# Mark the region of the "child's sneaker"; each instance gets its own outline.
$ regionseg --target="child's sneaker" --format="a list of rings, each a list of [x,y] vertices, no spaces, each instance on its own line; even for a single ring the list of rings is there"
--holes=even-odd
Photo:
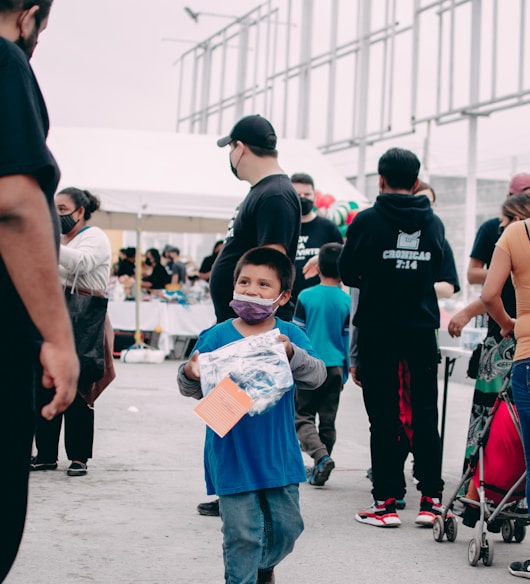
[[[509,566],[509,571],[512,575],[525,578],[530,579],[530,560],[527,560],[523,562],[512,562]]]
[[[322,456],[322,458],[317,465],[316,465],[311,469],[310,474],[308,478],[310,484],[316,486],[323,486],[328,479],[331,473],[335,466],[334,462],[328,455]]]
[[[402,524],[396,511],[396,498],[390,498],[385,501],[376,501],[369,507],[365,510],[361,510],[355,515],[355,519],[360,522],[379,527],[396,527]]]
[[[415,521],[416,524],[423,526],[433,526],[436,516],[442,515],[444,511],[444,507],[442,506],[439,498],[433,498],[426,496],[422,496],[420,502],[420,508],[419,513]]]

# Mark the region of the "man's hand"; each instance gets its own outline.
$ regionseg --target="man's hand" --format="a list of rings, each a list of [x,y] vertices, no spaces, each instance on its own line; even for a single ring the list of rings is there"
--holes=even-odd
[[[448,332],[451,337],[460,337],[462,333],[462,329],[469,323],[470,319],[465,309],[456,313],[451,319],[448,324]]]
[[[358,367],[350,367],[350,369],[349,369],[353,382],[360,387],[362,387],[362,384],[360,380],[357,375],[358,369]]]
[[[302,270],[304,275],[305,279],[308,279],[313,277],[318,276],[318,255],[317,255],[310,258],[304,265]]]
[[[74,345],[69,343],[59,345],[48,341],[44,341],[41,348],[40,359],[43,369],[42,383],[44,387],[54,388],[55,394],[51,402],[44,406],[41,413],[45,419],[50,420],[58,414],[66,410],[75,398],[77,390],[77,383],[79,375],[79,363]]]

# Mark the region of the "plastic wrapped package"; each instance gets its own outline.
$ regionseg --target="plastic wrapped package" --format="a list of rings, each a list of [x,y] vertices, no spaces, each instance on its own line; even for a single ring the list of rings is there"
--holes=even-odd
[[[202,393],[205,397],[224,377],[228,377],[246,392],[254,401],[248,415],[260,414],[269,410],[277,403],[284,393],[292,388],[294,382],[288,359],[282,342],[276,339],[281,333],[277,328],[265,333],[251,336],[224,346],[214,351],[200,354],[199,358]]]

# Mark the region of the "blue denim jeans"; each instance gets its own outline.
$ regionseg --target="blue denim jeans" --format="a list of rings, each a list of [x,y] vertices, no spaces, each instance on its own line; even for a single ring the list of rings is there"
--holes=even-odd
[[[526,480],[526,496],[528,501],[530,501],[530,407],[530,358],[518,360],[513,363],[511,376],[512,392],[520,422],[522,433],[527,473]]]
[[[298,483],[281,487],[220,496],[220,513],[223,523],[223,552],[226,584],[256,584],[258,570],[271,569],[293,550],[295,542],[304,528],[299,506],[299,492]]]

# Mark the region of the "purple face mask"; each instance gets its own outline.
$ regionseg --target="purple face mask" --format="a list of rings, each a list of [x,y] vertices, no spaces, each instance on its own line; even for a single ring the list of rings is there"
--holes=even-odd
[[[233,298],[229,305],[242,320],[249,324],[255,324],[263,321],[273,315],[276,310],[272,305],[281,297],[281,293],[276,299],[266,299],[234,293]]]

